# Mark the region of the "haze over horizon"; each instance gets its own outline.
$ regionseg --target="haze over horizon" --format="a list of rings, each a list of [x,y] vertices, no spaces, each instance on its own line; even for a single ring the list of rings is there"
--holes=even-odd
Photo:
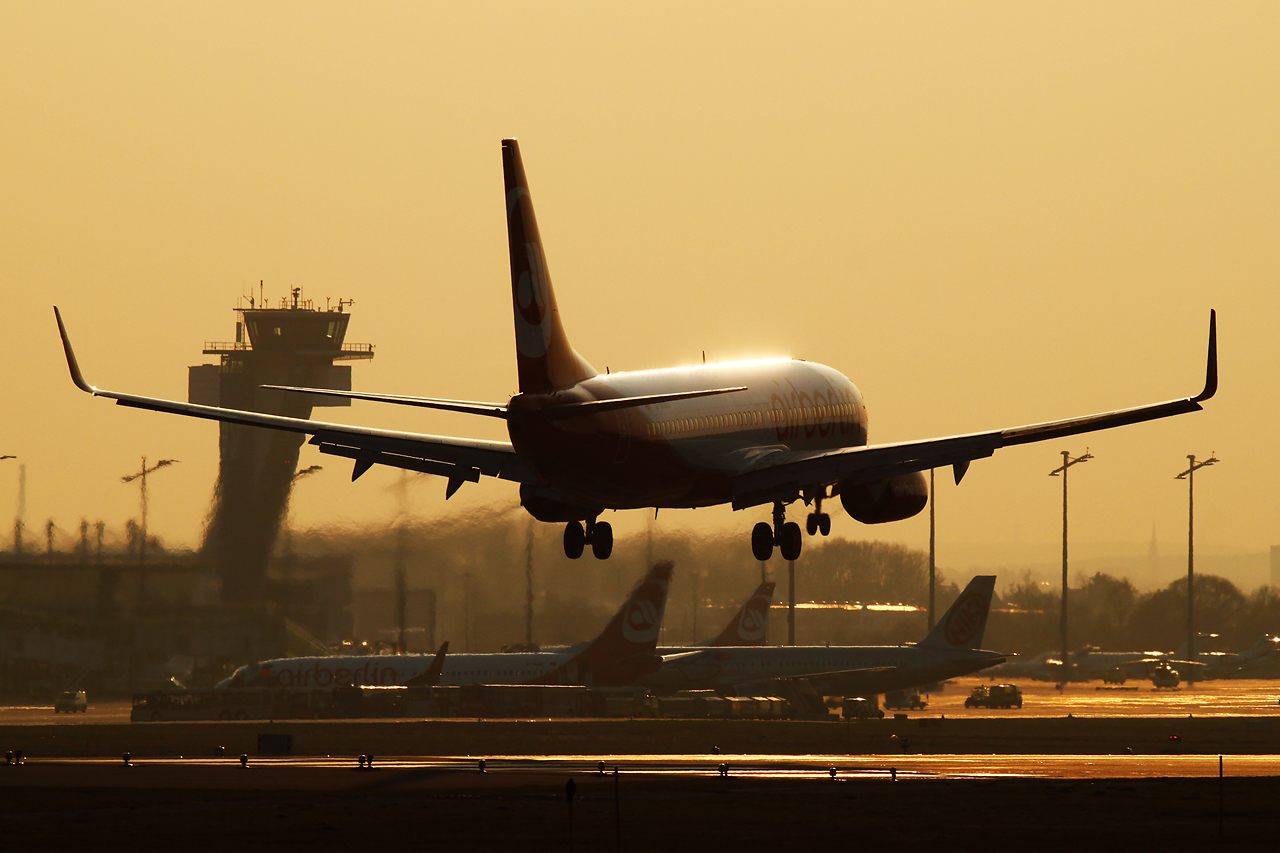
[[[872,442],[939,436],[1078,415],[1190,395],[1202,387],[1209,308],[1218,309],[1222,388],[1202,413],[1006,451],[972,465],[961,487],[938,471],[939,563],[949,563],[948,543],[999,545],[1060,542],[1061,481],[1047,477],[1065,449],[1097,458],[1071,471],[1072,548],[1148,542],[1154,525],[1164,556],[1185,548],[1187,485],[1174,480],[1190,453],[1223,461],[1196,479],[1196,544],[1207,553],[1260,553],[1279,540],[1276,447],[1280,234],[1280,9],[1272,4],[1129,3],[804,5],[654,3],[637,10],[573,3],[544,7],[221,3],[208,7],[125,1],[107,6],[13,3],[0,10],[0,84],[7,121],[0,128],[0,255],[9,315],[0,455],[0,517],[25,463],[27,535],[39,542],[48,517],[69,533],[85,517],[119,527],[138,512],[137,486],[119,483],[145,456],[183,460],[151,479],[150,531],[173,544],[198,545],[217,470],[217,424],[117,407],[73,389],[49,306],[59,304],[89,381],[110,389],[186,400],[187,365],[204,363],[203,341],[232,339],[236,298],[262,281],[272,303],[298,285],[314,300],[355,298],[349,341],[375,343],[377,358],[353,367],[355,389],[502,402],[516,389],[499,139],[518,136],[560,305],[572,343],[597,369],[628,370],[759,356],[791,356],[826,363],[851,377],[869,401]],[[325,466],[295,489],[291,516],[298,527],[374,523],[399,512],[398,472],[377,466],[353,485],[348,464],[304,446],[300,464]],[[316,411],[315,418],[431,433],[505,439],[493,420],[362,402]],[[469,485],[445,504],[443,480],[422,477],[407,490],[413,515],[443,519],[516,505],[515,486],[492,481]],[[659,512],[659,527],[740,532],[743,551],[765,508]],[[867,528],[833,508],[834,535],[927,546],[928,516]],[[620,535],[644,529],[650,517],[643,511],[609,514]]]

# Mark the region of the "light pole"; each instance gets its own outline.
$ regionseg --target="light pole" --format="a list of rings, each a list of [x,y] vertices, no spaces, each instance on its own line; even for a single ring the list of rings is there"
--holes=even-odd
[[[1093,458],[1086,447],[1086,453],[1080,457],[1071,458],[1069,451],[1061,451],[1064,464],[1050,472],[1049,476],[1062,476],[1063,496],[1062,529],[1063,533],[1062,546],[1062,582],[1060,626],[1062,655],[1062,675],[1060,686],[1066,683],[1069,673],[1068,638],[1068,492],[1067,471],[1072,465],[1085,462]]]
[[[1188,609],[1187,613],[1188,655],[1190,661],[1196,662],[1193,601],[1194,565],[1194,501],[1193,480],[1195,471],[1201,468],[1211,466],[1219,461],[1211,454],[1211,458],[1197,463],[1195,455],[1188,455],[1189,465],[1188,469],[1176,475],[1175,479],[1186,479],[1188,483],[1188,566],[1187,587]]]
[[[934,487],[934,469],[930,469],[929,498],[930,515],[929,552],[928,626],[928,631],[932,632],[935,622],[935,578],[936,574],[935,545],[935,507],[936,493]]]
[[[20,471],[20,487],[18,509],[15,519],[14,530],[14,548],[15,556],[20,556],[22,551],[22,518],[25,507],[25,466],[21,466]],[[0,456],[0,461],[18,458],[14,455],[7,455]]]
[[[128,483],[136,480],[140,480],[141,528],[141,533],[139,549],[139,563],[145,563],[147,535],[148,499],[147,484],[147,476],[155,471],[180,461],[175,459],[162,459],[149,468],[147,464],[147,457],[143,455],[141,468],[138,472],[121,477],[121,482]]]

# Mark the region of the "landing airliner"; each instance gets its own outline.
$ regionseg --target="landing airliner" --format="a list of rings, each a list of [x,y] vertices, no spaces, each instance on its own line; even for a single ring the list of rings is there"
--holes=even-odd
[[[972,460],[991,456],[998,448],[1059,438],[1200,410],[1217,388],[1215,315],[1211,311],[1207,376],[1203,390],[1196,396],[1076,418],[916,441],[869,445],[867,408],[856,385],[834,368],[796,359],[766,359],[666,369],[599,374],[569,343],[557,304],[517,142],[507,138],[502,144],[519,392],[505,404],[267,385],[277,389],[461,412],[506,420],[509,443],[366,428],[170,401],[103,390],[88,384],[79,370],[61,316],[55,310],[71,374],[79,389],[127,406],[307,434],[321,452],[354,460],[353,480],[377,463],[446,477],[446,500],[464,484],[486,475],[518,483],[522,505],[538,521],[564,524],[564,551],[569,558],[580,557],[588,543],[597,559],[608,558],[614,545],[611,525],[598,519],[604,510],[682,508],[729,504],[736,510],[771,504],[774,521],[756,523],[750,538],[754,557],[764,562],[778,546],[784,559],[796,559],[803,544],[799,524],[785,520],[786,506],[798,500],[813,508],[805,520],[808,535],[828,534],[832,526],[823,501],[837,497],[849,516],[871,525],[916,516],[928,502],[925,470],[951,466],[958,485]]]
[[[989,611],[995,580],[994,576],[975,576],[932,631],[918,644],[898,646],[853,646],[733,647],[711,648],[679,655],[664,655],[664,666],[638,683],[659,690],[714,689],[723,692],[758,689],[764,683],[781,679],[806,679],[821,695],[850,695],[880,693],[911,688],[969,674],[1005,662],[1005,655],[980,649]]]

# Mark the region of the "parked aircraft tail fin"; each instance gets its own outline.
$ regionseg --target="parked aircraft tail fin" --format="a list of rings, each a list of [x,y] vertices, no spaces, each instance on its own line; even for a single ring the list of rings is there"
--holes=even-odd
[[[662,561],[655,564],[646,575],[633,589],[627,600],[600,634],[571,660],[534,683],[577,684],[598,687],[626,686],[661,667],[662,659],[656,652],[673,566],[670,561]]]
[[[537,393],[568,386],[594,376],[598,373],[570,347],[561,322],[517,141],[513,139],[503,139],[502,146],[519,384],[520,391]]]
[[[774,581],[766,581],[761,583],[752,595],[735,614],[732,620],[719,635],[706,644],[710,646],[740,646],[763,645],[766,641],[768,618],[775,588]]]
[[[446,640],[440,647],[435,655],[429,668],[420,674],[409,679],[405,682],[405,686],[434,686],[438,684],[443,673],[444,662],[450,644]]]
[[[994,590],[995,576],[975,576],[920,645],[948,649],[976,649],[981,647]]]
[[[1253,660],[1266,657],[1276,653],[1280,648],[1280,637],[1269,635],[1263,635],[1253,644],[1242,653],[1242,657],[1247,660]]]

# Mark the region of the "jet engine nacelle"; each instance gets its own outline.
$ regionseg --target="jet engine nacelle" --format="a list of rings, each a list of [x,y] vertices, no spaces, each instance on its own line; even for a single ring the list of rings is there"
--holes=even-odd
[[[927,504],[929,498],[927,481],[923,472],[914,472],[868,483],[841,483],[839,492],[842,505],[850,516],[864,524],[876,524],[902,520],[918,514]]]

